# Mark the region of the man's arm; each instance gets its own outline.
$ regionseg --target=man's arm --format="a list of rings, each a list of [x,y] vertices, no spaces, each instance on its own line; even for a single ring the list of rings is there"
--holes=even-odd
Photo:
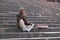
[[[31,23],[27,20],[27,16],[24,15],[23,17],[23,21],[24,20],[26,25],[31,25]]]

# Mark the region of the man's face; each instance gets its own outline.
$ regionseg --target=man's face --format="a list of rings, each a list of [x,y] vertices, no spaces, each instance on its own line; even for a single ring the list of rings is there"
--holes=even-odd
[[[20,12],[23,14],[25,14],[25,10],[23,9],[22,8]]]

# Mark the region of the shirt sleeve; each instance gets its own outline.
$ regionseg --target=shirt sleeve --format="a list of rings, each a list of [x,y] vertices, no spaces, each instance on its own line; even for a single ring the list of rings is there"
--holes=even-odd
[[[24,20],[26,25],[31,25],[31,23],[29,23],[29,22],[26,15],[24,15],[23,17],[23,21]]]

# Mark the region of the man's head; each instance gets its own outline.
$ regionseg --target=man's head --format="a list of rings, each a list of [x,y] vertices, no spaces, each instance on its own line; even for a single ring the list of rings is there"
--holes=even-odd
[[[22,6],[19,11],[20,11],[20,14],[24,14],[25,12],[25,10]]]

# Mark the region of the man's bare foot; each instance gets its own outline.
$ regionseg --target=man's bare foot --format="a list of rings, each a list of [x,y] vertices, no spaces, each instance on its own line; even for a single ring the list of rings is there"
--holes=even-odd
[[[48,28],[48,25],[43,24],[45,25],[42,24],[39,24],[34,26],[36,27],[34,28]]]

